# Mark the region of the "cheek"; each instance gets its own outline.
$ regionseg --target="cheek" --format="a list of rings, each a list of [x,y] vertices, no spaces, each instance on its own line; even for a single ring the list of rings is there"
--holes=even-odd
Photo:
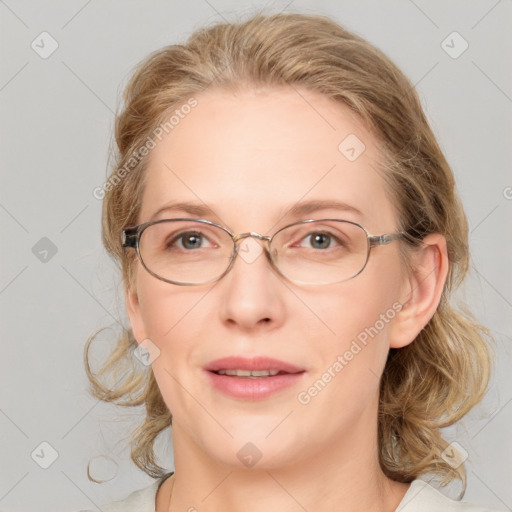
[[[189,287],[182,287],[163,282],[149,276],[148,278],[141,279],[138,285],[139,302],[141,315],[149,338],[158,345],[166,345],[168,340],[172,339],[175,331],[182,330],[185,326],[189,328],[197,325],[198,317],[205,311],[201,306],[201,300],[207,291],[202,292],[195,288]],[[195,322],[190,322],[193,317]]]
[[[337,360],[338,356],[342,356],[343,372],[350,380],[358,381],[374,374],[372,378],[379,378],[385,364],[390,344],[390,328],[400,307],[400,269],[388,265],[386,274],[373,272],[371,266],[353,280],[336,285],[326,298],[325,294],[315,297],[316,310],[325,327],[325,335],[321,344],[323,364],[327,370]],[[362,373],[358,371],[353,371],[352,368],[365,369]]]
[[[167,283],[149,279],[139,283],[139,297],[140,311],[144,324],[147,336],[158,349],[158,355],[152,362],[152,370],[165,403],[170,410],[182,418],[193,405],[187,401],[188,395],[183,390],[183,386],[195,394],[190,378],[191,359],[198,339],[205,339],[198,335],[202,325],[208,325],[204,318],[206,312],[202,305],[201,300],[206,292],[199,293],[196,289],[174,286]]]
[[[168,389],[168,396],[172,395],[169,388],[175,386],[175,382],[170,375],[181,380],[192,378],[188,369],[197,366],[198,357],[208,344],[215,311],[207,305],[210,288],[177,286],[150,278],[139,281],[139,296],[140,312],[147,336],[159,349],[159,357],[153,362],[152,366],[161,389]]]
[[[316,297],[318,315],[330,332],[331,338],[336,339],[338,345],[343,346],[346,342],[357,338],[364,341],[366,333],[371,332],[371,338],[381,335],[385,337],[390,323],[394,319],[396,312],[392,305],[399,302],[399,296],[398,275],[396,281],[390,273],[386,278],[372,279],[370,275],[359,281],[355,279],[351,282],[340,283],[337,289],[327,297]]]
[[[384,369],[389,349],[389,328],[396,312],[392,305],[392,300],[388,305],[388,293],[384,290],[374,289],[372,294],[365,293],[357,287],[349,291],[347,286],[346,294],[336,294],[330,301],[318,300],[318,305],[328,302],[330,306],[322,309],[320,315],[333,333],[328,333],[317,340],[314,371],[297,399],[307,413],[317,418],[321,417],[338,418],[327,430],[334,430],[355,423],[365,410],[371,410],[378,399],[380,377]]]

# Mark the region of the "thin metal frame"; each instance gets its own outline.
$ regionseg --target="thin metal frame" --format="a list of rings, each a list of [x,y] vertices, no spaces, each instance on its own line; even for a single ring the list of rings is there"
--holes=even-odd
[[[286,279],[296,284],[318,286],[327,284],[327,283],[318,284],[296,281],[283,274],[272,258],[270,250],[270,245],[274,237],[280,232],[293,226],[313,222],[332,221],[348,223],[356,226],[365,232],[367,239],[367,251],[365,263],[359,272],[348,278],[328,284],[333,284],[350,280],[360,274],[364,269],[368,262],[371,248],[380,245],[386,245],[396,240],[402,239],[407,234],[404,232],[398,232],[379,235],[372,235],[360,224],[349,220],[328,218],[320,219],[308,219],[292,223],[281,228],[272,235],[264,235],[254,232],[247,232],[236,235],[227,228],[217,223],[205,219],[185,218],[176,218],[172,219],[162,219],[146,222],[136,226],[123,229],[121,233],[121,243],[123,248],[134,248],[143,267],[152,275],[160,280],[173,284],[184,286],[191,286],[209,284],[222,279],[232,268],[239,250],[239,246],[237,242],[246,238],[251,237],[267,242],[265,250],[266,256],[272,267],[282,276]],[[226,232],[231,238],[233,242],[233,250],[229,264],[225,271],[219,276],[209,281],[198,283],[179,282],[166,279],[160,276],[147,267],[142,257],[140,250],[140,239],[143,232],[150,226],[155,224],[176,221],[191,221],[214,226],[219,228]]]

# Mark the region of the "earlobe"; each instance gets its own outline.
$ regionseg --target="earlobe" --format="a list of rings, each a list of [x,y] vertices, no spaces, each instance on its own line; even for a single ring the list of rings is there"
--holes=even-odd
[[[125,298],[125,303],[127,312],[130,322],[133,334],[137,342],[141,342],[143,340],[147,338],[143,321],[138,297],[136,291],[133,289],[126,291]]]
[[[448,272],[449,262],[445,237],[439,234],[431,234],[424,238],[423,245],[412,255],[411,268],[405,281],[406,285],[404,292],[401,309],[396,317],[391,332],[390,348],[401,348],[413,342],[416,337],[432,318],[440,302]]]

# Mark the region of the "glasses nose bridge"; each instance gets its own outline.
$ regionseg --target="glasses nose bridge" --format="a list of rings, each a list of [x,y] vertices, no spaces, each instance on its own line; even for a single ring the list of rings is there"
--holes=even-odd
[[[238,241],[248,238],[252,237],[263,241],[270,242],[272,237],[267,235],[262,235],[258,233],[254,232],[245,232],[247,233],[243,233],[233,236],[233,241],[235,245],[236,245]]]

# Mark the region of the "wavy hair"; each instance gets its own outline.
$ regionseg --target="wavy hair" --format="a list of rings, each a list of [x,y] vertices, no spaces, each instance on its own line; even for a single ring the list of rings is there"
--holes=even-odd
[[[449,272],[440,303],[433,317],[410,346],[390,351],[381,380],[378,420],[379,459],[382,470],[390,479],[407,483],[428,472],[442,478],[442,486],[456,478],[461,478],[465,489],[464,467],[454,468],[443,459],[442,452],[448,446],[439,430],[458,421],[483,398],[488,386],[492,361],[487,339],[490,335],[463,306],[456,308],[448,297],[462,282],[468,270],[469,256],[467,220],[456,191],[452,172],[427,121],[414,86],[389,58],[371,44],[324,16],[293,13],[266,15],[260,12],[245,21],[218,24],[196,30],[185,43],[167,46],[153,53],[138,65],[124,89],[124,105],[116,117],[115,132],[116,151],[110,177],[105,186],[102,216],[102,241],[121,272],[125,291],[133,288],[136,259],[132,253],[122,250],[120,235],[122,228],[136,224],[140,210],[147,158],[141,151],[153,133],[175,109],[208,88],[221,88],[233,91],[243,88],[292,86],[316,91],[347,106],[361,119],[381,144],[382,168],[389,194],[396,208],[399,228],[408,234],[404,252],[406,257],[429,233],[440,233],[447,239]],[[99,399],[124,406],[145,405],[146,418],[131,436],[131,458],[136,465],[153,478],[162,477],[166,471],[156,463],[154,448],[156,437],[172,423],[172,417],[162,397],[150,367],[144,368],[134,362],[133,351],[138,345],[130,329],[124,329],[112,354],[96,374],[89,365],[89,348],[96,335],[91,336],[85,345],[84,360],[92,394]],[[104,375],[121,374],[114,385],[101,383]]]

